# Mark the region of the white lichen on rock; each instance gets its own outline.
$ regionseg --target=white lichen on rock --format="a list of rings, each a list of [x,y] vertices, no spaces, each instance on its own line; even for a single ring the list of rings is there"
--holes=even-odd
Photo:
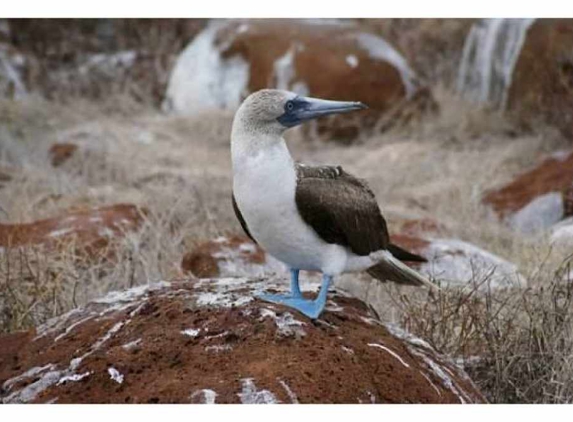
[[[273,393],[268,390],[257,390],[257,389],[252,378],[241,379],[242,391],[238,395],[240,399],[242,404],[274,404],[279,403],[277,399]]]
[[[108,370],[110,377],[110,378],[119,384],[122,384],[124,379],[124,375],[119,372],[116,368],[112,367],[108,368]]]

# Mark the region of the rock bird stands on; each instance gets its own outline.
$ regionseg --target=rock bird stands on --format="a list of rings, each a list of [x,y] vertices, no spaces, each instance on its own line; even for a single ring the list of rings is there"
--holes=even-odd
[[[306,121],[323,116],[368,108],[364,104],[357,102],[340,102],[304,97],[283,90],[262,90],[250,95],[242,104],[236,113],[232,127],[231,142],[233,173],[233,208],[246,234],[273,256],[288,265],[291,271],[291,295],[261,295],[263,300],[292,307],[313,319],[317,318],[325,306],[328,289],[333,277],[344,272],[366,271],[378,280],[413,285],[436,286],[400,261],[426,261],[421,257],[410,253],[390,243],[387,227],[374,195],[365,182],[344,171],[340,166],[309,166],[294,162],[282,136],[285,131]],[[314,301],[303,298],[299,286],[299,270],[321,271],[324,277],[319,294]]]

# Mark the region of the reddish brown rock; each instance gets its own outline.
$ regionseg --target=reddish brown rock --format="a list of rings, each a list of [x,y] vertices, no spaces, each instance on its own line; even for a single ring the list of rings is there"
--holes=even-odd
[[[330,117],[310,126],[320,135],[328,135],[340,140],[354,139],[362,128],[386,128],[398,121],[408,121],[421,112],[436,108],[430,90],[421,87],[414,72],[400,53],[381,37],[350,22],[314,22],[307,20],[273,20],[215,22],[200,33],[180,56],[171,76],[164,104],[165,111],[190,114],[213,108],[234,110],[248,94],[264,88],[275,88],[291,90],[300,94],[329,99],[361,101],[369,106],[368,110],[352,115]],[[393,119],[380,121],[381,116],[391,110]]]
[[[559,128],[566,137],[573,140],[573,76],[573,19],[537,19],[528,31],[512,76],[512,81],[508,95],[508,109],[514,111],[524,126],[534,127],[541,120]]]
[[[190,273],[200,278],[227,276],[263,275],[268,272],[279,270],[280,266],[276,260],[266,254],[264,250],[244,235],[234,235],[229,237],[222,237],[202,243],[189,252],[185,254],[182,260],[181,268],[184,273]]]
[[[107,246],[114,237],[121,236],[128,231],[134,231],[141,227],[144,220],[144,212],[132,204],[118,204],[94,209],[89,209],[69,212],[61,216],[29,223],[19,224],[0,224],[0,248],[42,244],[50,247],[69,242],[74,242],[77,247],[93,249],[98,249]]]
[[[49,154],[51,162],[54,167],[58,167],[72,157],[78,148],[78,146],[74,144],[70,143],[56,143],[51,146],[49,150]]]
[[[314,323],[290,309],[253,299],[253,294],[264,289],[284,291],[289,280],[226,278],[142,286],[123,292],[116,292],[53,320],[33,331],[0,337],[0,399],[5,403],[313,403],[483,403],[485,399],[462,370],[423,341],[377,321],[363,302],[331,291],[328,307],[319,320]]]
[[[502,219],[526,206],[539,196],[552,192],[563,192],[570,186],[573,180],[573,152],[563,157],[556,157],[547,159],[531,170],[518,176],[514,181],[503,187],[497,190],[487,193],[484,198],[485,203],[491,205],[495,211]]]
[[[391,242],[413,253],[420,254],[427,248],[430,243],[429,241],[422,238],[414,235],[400,234],[396,234],[391,236]]]

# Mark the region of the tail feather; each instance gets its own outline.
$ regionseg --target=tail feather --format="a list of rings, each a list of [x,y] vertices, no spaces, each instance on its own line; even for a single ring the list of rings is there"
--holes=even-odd
[[[427,262],[427,259],[419,255],[409,252],[394,244],[388,244],[388,250],[393,256],[397,258],[401,261],[418,262]]]
[[[389,252],[385,251],[377,257],[381,258],[376,265],[367,270],[368,274],[377,279],[384,282],[391,281],[401,284],[410,285],[424,285],[433,289],[439,289],[438,286],[430,281],[425,277],[406,265],[396,258]]]

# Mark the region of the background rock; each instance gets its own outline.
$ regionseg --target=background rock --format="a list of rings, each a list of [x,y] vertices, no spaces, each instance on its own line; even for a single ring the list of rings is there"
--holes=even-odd
[[[515,112],[518,116],[520,122],[527,127],[543,122],[553,125],[561,130],[563,135],[573,140],[573,80],[573,19],[539,19],[529,28],[513,73],[511,86],[508,95],[508,109]]]
[[[483,403],[484,398],[461,369],[435,351],[425,342],[397,329],[379,324],[362,302],[331,292],[329,304],[321,319],[314,323],[286,308],[254,300],[252,295],[264,289],[283,290],[287,280],[227,278],[177,283],[160,283],[111,294],[50,321],[36,330],[0,337],[0,396],[4,403],[246,403]]]
[[[61,216],[29,223],[17,224],[0,224],[0,247],[6,248],[41,244],[53,247],[63,243],[75,242],[75,246],[81,249],[97,250],[106,246],[113,238],[125,235],[126,232],[137,230],[144,222],[144,214],[136,206],[129,204],[118,204],[99,208],[73,211]]]
[[[261,20],[239,21],[213,21],[181,54],[172,72],[163,106],[164,110],[184,114],[192,114],[211,109],[235,110],[248,94],[264,88],[275,88],[291,90],[300,94],[330,99],[362,101],[369,106],[369,110],[353,117],[339,116],[324,120],[314,127],[319,134],[330,134],[341,139],[357,138],[359,128],[374,127],[383,113],[414,98],[418,104],[433,104],[430,92],[426,90],[417,95],[420,86],[414,72],[403,57],[386,40],[350,22],[334,22],[315,20]]]
[[[199,244],[191,251],[185,254],[182,260],[181,268],[184,273],[190,273],[199,278],[238,276],[260,276],[275,272],[286,273],[286,267],[245,236],[238,235],[227,237],[222,237]]]
[[[563,218],[565,213],[564,206],[565,192],[570,187],[573,180],[573,153],[565,153],[561,154],[555,154],[532,169],[518,176],[510,183],[496,190],[491,191],[484,196],[484,202],[491,206],[499,217],[513,222],[515,228],[526,228],[526,232],[531,233],[538,226],[546,228]]]
[[[550,236],[551,242],[560,246],[566,246],[573,247],[573,216],[564,220],[552,227]]]

